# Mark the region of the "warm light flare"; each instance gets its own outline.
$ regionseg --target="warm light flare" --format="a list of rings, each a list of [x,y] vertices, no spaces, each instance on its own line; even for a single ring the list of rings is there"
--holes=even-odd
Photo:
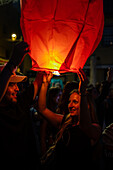
[[[53,71],[53,73],[52,71],[53,75],[60,76],[60,73],[57,71]]]
[[[61,65],[64,61],[62,59],[63,57],[57,52],[59,51],[55,51],[53,48],[53,50],[49,50],[49,52],[44,54],[44,58],[43,56],[45,62],[41,64],[43,64],[43,66],[42,67],[55,70],[59,70]]]

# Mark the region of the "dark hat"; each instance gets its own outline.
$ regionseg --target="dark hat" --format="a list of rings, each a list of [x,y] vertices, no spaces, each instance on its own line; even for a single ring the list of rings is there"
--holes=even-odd
[[[20,75],[18,75],[14,72],[13,72],[9,80],[9,82],[20,83],[18,82],[26,81],[27,80],[27,76],[23,76],[20,72]],[[2,71],[5,66],[6,65],[0,65],[0,73]]]

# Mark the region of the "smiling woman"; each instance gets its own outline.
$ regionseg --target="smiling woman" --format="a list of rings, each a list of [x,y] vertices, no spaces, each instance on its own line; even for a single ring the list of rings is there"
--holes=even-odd
[[[84,168],[91,169],[91,163],[93,166],[92,153],[92,147],[99,139],[101,132],[101,130],[97,120],[92,119],[92,115],[90,114],[94,114],[96,113],[91,113],[88,107],[88,104],[86,92],[86,88],[88,81],[86,76],[82,69],[80,69],[77,73],[80,80],[78,89],[76,89],[70,93],[68,103],[68,114],[67,116],[64,112],[64,115],[58,114],[53,112],[46,107],[46,94],[48,87],[48,81],[49,83],[52,76],[51,75],[44,75],[43,79],[43,83],[40,91],[38,103],[38,108],[40,113],[54,126],[59,128],[59,131],[56,136],[56,140],[54,141],[52,146],[51,149],[55,150],[56,149],[55,162],[53,162],[54,169],[58,169],[60,167],[61,169],[65,169],[67,168],[72,169],[76,166],[77,169],[82,169],[84,164]],[[50,167],[51,165],[46,169],[53,169],[53,167]],[[48,150],[47,153],[52,150]],[[55,144],[56,144],[56,148],[55,148]],[[67,119],[68,116],[68,121]]]
[[[71,116],[79,116],[79,107],[80,101],[80,97],[79,93],[75,90],[73,91],[72,91],[69,98],[68,109]]]

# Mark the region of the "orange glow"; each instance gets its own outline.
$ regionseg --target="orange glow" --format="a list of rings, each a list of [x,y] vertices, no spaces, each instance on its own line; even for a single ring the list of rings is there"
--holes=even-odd
[[[102,37],[104,24],[103,5],[103,0],[73,0],[62,0],[58,2],[57,0],[50,0],[46,1],[46,0],[41,1],[33,0],[26,0],[22,1],[21,8],[21,18],[20,22],[23,35],[24,39],[30,46],[31,51],[30,55],[32,60],[32,70],[53,70],[61,72],[75,72],[79,67],[83,68],[83,67],[86,62],[88,58],[94,51],[97,47]]]
[[[49,53],[48,54],[44,54],[44,57],[43,57],[46,64],[41,67],[57,70],[59,70],[62,63],[63,63],[62,59],[62,55],[61,57],[59,53],[58,52],[58,51],[53,50],[49,50]],[[48,61],[47,59],[48,57]]]

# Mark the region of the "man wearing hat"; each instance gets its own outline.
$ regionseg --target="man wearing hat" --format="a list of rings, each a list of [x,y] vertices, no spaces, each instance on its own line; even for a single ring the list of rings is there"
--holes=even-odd
[[[23,41],[16,45],[13,51],[11,58],[5,67],[1,67],[0,80],[0,166],[5,170],[5,169],[20,170],[20,169],[25,170],[33,170],[37,169],[38,170],[40,168],[37,150],[36,147],[36,142],[32,127],[32,121],[30,115],[30,107],[37,94],[42,79],[40,75],[37,75],[37,76],[33,84],[27,88],[21,93],[18,94],[19,90],[18,83],[24,81],[26,78],[26,76],[16,75],[15,70],[16,66],[17,66],[21,63],[23,59],[25,54],[29,51],[27,43],[23,42]]]

